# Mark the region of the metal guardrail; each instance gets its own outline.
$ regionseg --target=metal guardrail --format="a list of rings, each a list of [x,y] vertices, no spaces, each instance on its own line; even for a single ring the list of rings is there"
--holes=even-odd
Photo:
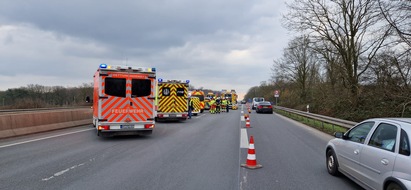
[[[40,108],[22,109],[14,109],[0,110],[0,114],[16,113],[27,112],[47,111],[54,110],[62,110],[75,109],[79,109],[90,108],[90,106],[78,106],[76,107],[58,107],[44,108]]]
[[[356,122],[351,121],[335,118],[330,117],[311,113],[298,110],[277,106],[276,106],[273,108],[280,110],[281,110],[295,114],[306,117],[312,119],[320,121],[326,123],[343,127],[348,129],[352,127],[358,123]]]

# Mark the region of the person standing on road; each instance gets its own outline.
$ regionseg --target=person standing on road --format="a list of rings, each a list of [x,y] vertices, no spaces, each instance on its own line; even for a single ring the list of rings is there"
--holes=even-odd
[[[223,111],[222,109],[222,111],[224,112],[227,111],[223,109],[226,109],[228,105],[227,106],[227,101],[224,97],[222,100],[222,104],[221,102],[222,106]]]
[[[227,98],[226,103],[226,111],[228,114],[229,110],[229,106],[230,102]]]
[[[221,109],[220,111],[221,107],[221,100],[222,99],[218,98],[216,100],[216,113],[220,114],[220,113]]]
[[[189,98],[188,113],[188,119],[191,119],[193,107],[193,102],[191,98]]]
[[[210,113],[212,114],[216,113],[215,112],[216,107],[214,98],[213,97],[210,101],[210,105],[211,105],[210,109]]]

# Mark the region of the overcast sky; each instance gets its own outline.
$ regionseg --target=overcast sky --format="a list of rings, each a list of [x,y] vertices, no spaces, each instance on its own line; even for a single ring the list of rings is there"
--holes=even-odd
[[[0,91],[34,84],[49,86],[75,87],[85,83],[91,83],[93,75],[100,63],[113,64],[123,64],[157,68],[157,78],[184,80],[189,79],[193,86],[216,90],[227,89],[236,89],[240,96],[244,95],[251,87],[259,85],[261,81],[269,80],[271,73],[270,69],[274,60],[280,57],[291,36],[281,25],[281,16],[287,12],[284,1],[280,0],[114,0],[68,0],[64,1],[48,0],[0,0]]]

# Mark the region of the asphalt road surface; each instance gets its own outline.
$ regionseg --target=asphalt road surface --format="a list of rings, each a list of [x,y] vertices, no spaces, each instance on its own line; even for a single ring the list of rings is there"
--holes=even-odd
[[[244,130],[243,105],[238,110],[232,110],[228,113],[212,114],[206,112],[183,122],[157,122],[152,136],[128,136],[109,138],[98,137],[92,126],[84,126],[56,131],[0,140],[0,189],[145,189],[186,189],[190,190],[213,189],[231,190],[242,189],[331,189],[335,190],[362,189],[346,177],[334,177],[328,174],[325,165],[325,145],[332,137],[276,114],[257,114],[253,111],[250,116],[251,128]],[[250,135],[254,136],[257,163],[263,165],[260,169],[252,170],[239,166],[247,161],[248,145]]]

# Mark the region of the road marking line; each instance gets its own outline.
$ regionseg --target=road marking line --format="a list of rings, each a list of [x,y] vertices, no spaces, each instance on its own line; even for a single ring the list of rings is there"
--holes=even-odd
[[[57,137],[73,134],[82,132],[92,130],[94,130],[94,128],[90,129],[86,129],[72,132],[56,135],[51,136],[42,138],[35,139],[21,142],[9,144],[7,145],[1,145],[0,148],[4,148],[18,145],[23,144],[24,144],[37,141],[44,140]]]
[[[54,174],[50,177],[46,178],[43,178],[42,181],[47,181],[59,176],[62,175],[67,172],[81,166],[85,165],[87,163],[83,163],[76,165],[66,169],[58,172]]]
[[[245,121],[245,117],[243,116],[241,116],[240,119],[240,121]]]
[[[248,136],[247,131],[246,129],[241,129],[240,144],[240,148],[249,148],[248,140]]]

